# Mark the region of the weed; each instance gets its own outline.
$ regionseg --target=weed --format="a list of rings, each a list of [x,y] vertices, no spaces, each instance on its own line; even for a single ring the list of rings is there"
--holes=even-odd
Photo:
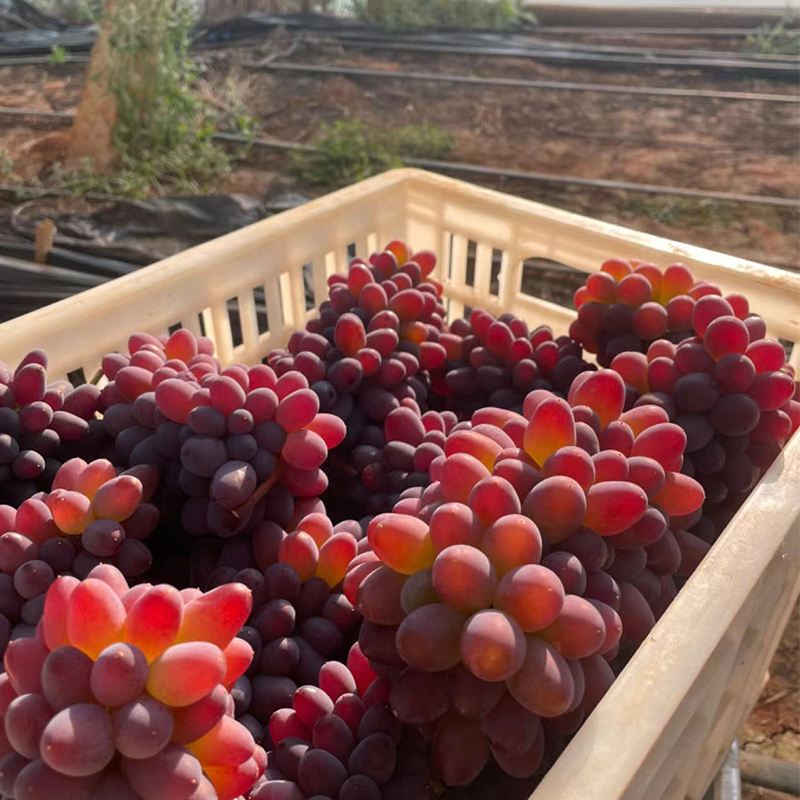
[[[671,226],[689,226],[693,227],[714,225],[733,226],[740,220],[735,208],[727,204],[709,200],[686,198],[668,198],[662,199],[638,198],[629,200],[618,207],[624,215],[645,216],[655,222]]]
[[[520,11],[513,0],[402,0],[352,0],[352,11],[357,18],[389,28],[408,29],[435,27],[448,27],[502,29],[521,22],[535,22],[535,17]]]
[[[307,184],[332,187],[355,182],[403,164],[403,157],[441,159],[453,148],[452,135],[435,125],[406,126],[389,131],[384,131],[369,125],[358,119],[337,121],[333,126],[323,126],[320,137],[313,151],[296,151],[291,154],[293,166],[299,178]]]
[[[52,46],[49,58],[49,63],[52,65],[60,65],[66,63],[67,52],[63,46],[59,45]]]
[[[798,11],[787,6],[782,18],[775,24],[766,24],[756,28],[755,33],[747,37],[745,46],[749,50],[764,55],[800,55],[800,30],[798,26],[800,15]]]
[[[246,147],[231,154],[212,140],[220,121],[220,113],[196,91],[202,70],[189,54],[190,33],[195,17],[195,9],[186,0],[133,0],[119,3],[112,12],[108,87],[117,103],[117,116],[112,133],[114,145],[120,159],[107,174],[96,174],[87,163],[68,171],[57,165],[53,177],[58,186],[77,192],[94,191],[139,197],[170,191],[193,193],[209,190],[228,174],[234,160],[245,155]],[[229,121],[233,128],[252,137],[255,131],[255,123],[238,107]]]

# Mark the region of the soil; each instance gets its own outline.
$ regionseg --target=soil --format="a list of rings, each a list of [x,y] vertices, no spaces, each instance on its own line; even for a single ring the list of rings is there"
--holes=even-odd
[[[448,160],[546,173],[789,198],[800,196],[799,146],[800,105],[471,86],[426,82],[302,75],[249,70],[245,65],[286,49],[286,40],[255,47],[203,52],[209,92],[224,98],[223,86],[238,85],[237,103],[258,120],[259,136],[312,144],[324,123],[355,117],[387,130],[402,125],[436,123],[451,132],[455,145]],[[800,269],[800,215],[797,210],[581,188],[563,188],[516,181],[497,180],[483,182],[501,190],[655,234],[785,268]],[[304,63],[529,79],[791,94],[797,85],[673,70],[629,72],[601,71],[539,64],[526,59],[441,56],[344,49],[323,41],[298,47],[288,60]],[[795,611],[771,666],[769,681],[739,737],[744,749],[786,760],[800,761],[800,618]],[[47,186],[53,162],[63,156],[63,123],[35,118],[4,118],[0,131],[0,184],[8,182],[2,155],[5,150],[15,176],[26,184],[40,178]],[[0,106],[68,111],[77,105],[85,70],[80,64],[42,67],[0,67]],[[328,191],[327,187],[302,186],[292,176],[286,152],[255,148],[218,189],[260,195],[290,190],[313,196]],[[653,45],[731,50],[741,42],[690,37],[684,42],[652,40]],[[746,786],[744,800],[782,800],[786,795]],[[648,42],[625,40],[623,44],[639,46]]]

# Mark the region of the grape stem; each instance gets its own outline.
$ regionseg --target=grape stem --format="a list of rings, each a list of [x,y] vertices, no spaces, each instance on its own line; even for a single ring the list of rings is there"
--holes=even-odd
[[[248,500],[238,507],[232,510],[232,514],[239,520],[251,512],[255,505],[268,493],[280,476],[280,462],[277,463],[274,473],[259,486],[256,489]]]

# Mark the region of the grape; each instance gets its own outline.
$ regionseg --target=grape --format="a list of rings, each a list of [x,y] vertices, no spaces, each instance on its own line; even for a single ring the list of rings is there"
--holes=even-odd
[[[731,353],[720,358],[714,368],[713,373],[719,387],[725,392],[746,392],[750,387],[755,379],[756,369],[753,362],[747,356],[736,353]],[[778,344],[782,356],[783,352]],[[762,344],[758,342],[754,344]]]
[[[280,560],[294,567],[301,581],[306,580],[314,575],[319,559],[319,551],[312,537],[303,531],[298,531],[285,537],[280,545],[279,554]]]
[[[686,374],[679,378],[673,387],[672,394],[675,404],[680,412],[691,413],[699,413],[706,412],[713,408],[720,396],[716,381],[710,374],[703,372]]]
[[[100,557],[108,557],[113,555],[119,548],[125,537],[125,529],[120,523],[107,519],[98,519],[90,523],[82,533],[81,542],[86,550],[93,555]]]
[[[441,603],[436,603],[423,606],[411,612],[397,629],[396,640],[397,649],[404,661],[410,666],[425,671],[440,671],[456,665],[461,659],[459,644],[462,628],[467,620],[466,615]]]
[[[312,422],[319,410],[319,400],[316,394],[309,389],[298,389],[281,400],[275,413],[275,421],[288,432],[298,430],[305,427]]]
[[[529,778],[538,771],[544,756],[544,748],[545,738],[543,732],[540,728],[539,734],[533,744],[525,751],[517,755],[510,755],[493,747],[492,754],[503,772],[515,778]]]
[[[448,786],[467,786],[480,774],[489,759],[489,750],[486,739],[477,722],[460,718],[454,715],[448,715],[438,724],[433,744],[433,761],[438,773]]]
[[[4,718],[5,726],[5,733],[7,740],[15,751],[26,758],[33,759],[39,757],[39,745],[42,734],[53,715],[53,710],[41,695],[29,693],[18,696],[7,707]]]
[[[149,669],[146,658],[139,648],[125,643],[116,643],[108,647],[98,655],[91,672],[91,689],[95,697],[104,706],[120,706],[135,699],[144,689],[147,680]]]
[[[711,412],[709,418],[714,430],[726,436],[739,436],[750,432],[757,426],[760,415],[758,404],[749,396],[744,394],[728,394],[722,396]]]
[[[576,481],[585,492],[594,483],[595,471],[591,457],[583,450],[577,447],[564,447],[552,454],[545,462],[542,467],[542,474],[546,478],[562,475],[569,477]]]
[[[515,700],[530,711],[543,717],[554,717],[565,713],[571,705],[575,690],[573,678],[567,662],[552,645],[530,634],[527,638],[527,645],[525,657],[518,672],[505,683]]]
[[[473,614],[464,626],[461,634],[460,643],[461,656],[469,670],[478,678],[489,681],[501,681],[511,677],[517,672],[525,656],[525,637],[519,625],[513,618],[501,611],[485,610]]]
[[[449,700],[446,681],[443,673],[424,673],[406,669],[400,676],[393,680],[390,700],[393,711],[402,722],[413,725],[426,725],[440,718],[449,708]]]
[[[381,800],[381,791],[375,782],[363,775],[356,775],[347,779],[342,786],[339,793],[339,800]]]
[[[789,375],[780,371],[764,372],[758,374],[748,392],[749,396],[756,401],[761,411],[772,411],[780,408],[791,399],[795,391],[795,383]]]
[[[401,605],[401,593],[407,577],[396,572],[385,566],[380,566],[362,581],[358,591],[358,608],[370,622],[385,625],[399,625],[405,617],[405,613]]]
[[[259,664],[259,671],[269,675],[279,675],[292,676],[299,662],[300,652],[298,645],[293,639],[284,637],[270,642],[263,647]]]
[[[647,636],[655,623],[652,611],[638,590],[631,584],[623,581],[620,585],[621,595],[619,613],[622,624],[622,640],[639,645]]]
[[[68,777],[48,767],[43,760],[36,758],[21,770],[14,785],[14,793],[29,800],[50,800],[55,797],[87,797],[97,782],[98,776]]]
[[[714,367],[714,361],[701,344],[693,343],[683,344],[676,350],[675,359],[675,365],[682,374],[710,372]]]
[[[293,781],[297,781],[298,770],[301,759],[311,748],[310,743],[298,738],[288,737],[283,739],[276,747],[274,751],[275,765],[282,775]]]
[[[484,535],[481,548],[490,560],[497,573],[501,577],[514,568],[526,564],[534,564],[539,561],[542,550],[541,536],[535,524],[529,518],[519,515],[509,515],[501,517],[492,523]]]
[[[71,643],[94,658],[108,645],[118,640],[126,615],[125,609],[115,592],[104,582],[91,578],[75,586],[69,598],[66,619],[68,636]]]
[[[198,760],[183,749],[174,745],[169,745],[154,756],[143,759],[121,758],[120,769],[136,793],[147,800],[171,800],[178,797],[189,797],[196,789],[202,779],[202,769]]]
[[[539,717],[518,703],[510,694],[506,693],[494,708],[481,722],[481,728],[495,751],[512,756],[520,755],[531,748],[541,733],[541,723]]]
[[[77,704],[58,712],[47,724],[41,736],[40,748],[41,756],[47,765],[61,774],[74,777],[80,777],[92,775],[100,771],[111,761],[115,754],[114,731],[111,718],[106,710],[95,704]]]
[[[778,341],[760,339],[749,344],[745,352],[745,356],[753,365],[756,373],[770,372],[779,370],[783,367],[786,360],[786,355],[782,345]]]
[[[551,544],[562,541],[574,533],[582,523],[586,512],[586,496],[578,483],[569,477],[555,476],[542,481],[535,486],[524,500],[522,513],[530,517]]]
[[[564,602],[564,588],[556,575],[545,567],[534,564],[526,564],[510,571],[500,581],[495,592],[493,603],[496,608],[511,615],[526,633],[546,628],[559,614]]]
[[[287,708],[291,706],[292,697],[297,688],[296,684],[290,678],[281,676],[272,676],[256,675],[252,681],[253,699],[249,710],[258,720],[269,720],[272,714],[280,708]]]
[[[748,331],[744,323],[734,316],[721,316],[714,319],[708,326],[704,335],[704,345],[711,356],[717,361],[728,354],[741,354],[745,352],[750,340]]]
[[[447,502],[456,502],[467,504],[471,491],[480,480],[490,476],[489,470],[476,458],[466,453],[457,453],[447,458],[444,463],[441,480],[441,488]]]
[[[45,698],[52,708],[58,711],[75,704],[91,702],[93,698],[90,686],[90,679],[93,663],[89,657],[78,649],[68,645],[64,645],[50,652],[44,662],[41,673],[42,691]]]
[[[53,501],[52,508],[52,518],[60,531],[69,534],[80,534],[95,517],[91,501],[84,495],[74,491],[61,491]]]
[[[194,640],[213,643],[222,650],[227,647],[250,616],[252,608],[252,595],[248,588],[238,583],[230,583],[200,595],[185,605],[183,619],[178,640],[185,642]]]
[[[185,469],[197,476],[207,478],[213,477],[216,472],[228,460],[227,449],[221,440],[207,436],[193,436],[183,443],[180,454],[181,463]]]
[[[437,555],[432,568],[432,585],[437,594],[443,601],[460,610],[468,612],[476,611],[489,605],[497,582],[497,576],[489,559],[482,551],[468,545],[453,545],[446,548]]]
[[[603,536],[612,536],[625,530],[638,521],[644,513],[648,504],[647,496],[641,488],[627,481],[609,481],[592,487],[587,494],[587,507],[585,525]]]
[[[154,697],[167,705],[178,707],[187,706],[199,700],[210,692],[221,680],[225,672],[225,659],[220,649],[209,642],[194,641],[170,646],[152,663],[147,683],[147,691]]]
[[[434,553],[427,524],[420,520],[406,515],[388,514],[374,518],[368,528],[368,540],[375,554],[388,566],[398,572],[408,575],[431,566],[434,560]]]
[[[699,336],[704,336],[707,329],[713,321],[721,317],[729,316],[733,316],[733,310],[728,302],[719,296],[710,295],[701,298],[696,302],[692,312],[692,325]]]
[[[175,639],[180,628],[183,610],[183,603],[178,592],[172,587],[161,585],[149,589],[143,593],[130,609],[125,622],[124,639],[142,651],[149,661],[153,660],[165,650]]]
[[[553,397],[538,405],[532,414],[525,433],[524,444],[524,449],[538,465],[542,465],[551,454],[563,447],[575,446],[575,424],[571,409],[567,403],[559,398]]]
[[[513,486],[506,480],[499,476],[492,476],[479,481],[473,488],[468,499],[468,504],[484,527],[500,516],[519,513],[521,508],[520,501]]]
[[[345,531],[335,534],[322,545],[319,552],[319,557],[316,571],[316,575],[327,583],[328,587],[332,588],[340,583],[344,577],[348,566],[357,554],[358,544],[353,536]]]
[[[574,595],[566,595],[560,614],[553,623],[538,634],[555,647],[567,659],[583,658],[600,650],[606,638],[606,631],[602,616],[590,602]]]
[[[653,502],[671,516],[680,516],[691,513],[700,507],[705,498],[703,490],[699,483],[688,476],[678,473],[667,473],[664,488],[653,498]]]
[[[45,593],[55,578],[51,566],[42,560],[34,559],[19,566],[14,573],[14,587],[21,597],[27,599],[33,598]]]
[[[213,476],[210,487],[210,497],[223,508],[230,510],[236,508],[248,500],[256,487],[256,475],[252,465],[242,461],[229,461],[218,468]]]
[[[542,565],[557,575],[567,594],[582,595],[585,589],[587,576],[582,564],[576,556],[565,552],[553,552],[543,559]]]
[[[318,749],[310,749],[303,755],[298,767],[298,784],[307,797],[318,794],[330,797],[337,797],[341,787],[347,778],[347,770],[336,757],[324,750]]]
[[[436,552],[440,552],[451,545],[460,544],[476,546],[480,543],[481,535],[481,526],[473,510],[465,504],[452,502],[443,504],[436,509],[431,518],[429,526],[430,539]]]

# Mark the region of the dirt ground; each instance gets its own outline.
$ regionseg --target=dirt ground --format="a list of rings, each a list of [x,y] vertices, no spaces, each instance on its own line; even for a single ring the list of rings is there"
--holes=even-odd
[[[554,174],[790,198],[800,195],[799,141],[800,105],[489,87],[254,71],[245,65],[286,48],[286,41],[246,49],[203,51],[201,57],[208,66],[206,91],[222,102],[241,107],[257,119],[259,136],[312,144],[324,123],[355,117],[390,131],[395,126],[433,122],[449,130],[456,144],[448,160]],[[800,214],[791,209],[496,180],[486,184],[508,192],[634,228],[781,267],[799,269]],[[685,71],[616,72],[543,65],[526,59],[482,58],[351,50],[321,42],[297,48],[288,61],[384,69],[564,81],[776,93],[796,92],[796,85],[764,80],[726,78]],[[770,669],[770,679],[739,738],[744,749],[787,760],[800,760],[800,618],[795,611]],[[0,106],[63,111],[76,107],[86,70],[81,64],[43,67],[0,67]],[[12,171],[25,182],[48,181],[48,170],[64,153],[64,125],[35,118],[2,118],[0,125],[0,184],[5,183],[3,152]],[[256,148],[219,189],[257,195],[290,189],[314,196],[327,189],[296,184],[285,152]],[[652,41],[652,45],[723,49],[741,43],[692,39],[681,43]],[[746,785],[744,800],[781,800],[787,796]]]
[[[797,158],[800,105],[774,103],[573,92],[295,74],[251,70],[247,65],[286,49],[286,41],[247,48],[200,51],[207,66],[207,91],[257,118],[260,136],[312,144],[324,123],[355,117],[388,130],[395,126],[433,122],[450,131],[456,143],[447,160],[537,172],[747,194],[793,198],[800,195],[800,163]],[[623,225],[781,267],[798,269],[800,214],[794,209],[494,179],[481,182],[498,189]],[[627,73],[548,65],[522,59],[350,50],[322,41],[313,45],[301,44],[287,60],[381,69],[596,83],[611,83],[786,94],[797,88],[788,83],[665,69]],[[0,67],[0,105],[67,111],[77,103],[84,70],[79,64],[45,68]],[[327,189],[297,186],[289,174],[286,152],[254,147],[246,163],[238,166],[222,189],[261,195],[276,184],[314,195]],[[63,151],[63,138],[56,132],[30,150],[31,124],[42,129],[43,121],[3,119],[0,140],[25,178],[32,178]]]

